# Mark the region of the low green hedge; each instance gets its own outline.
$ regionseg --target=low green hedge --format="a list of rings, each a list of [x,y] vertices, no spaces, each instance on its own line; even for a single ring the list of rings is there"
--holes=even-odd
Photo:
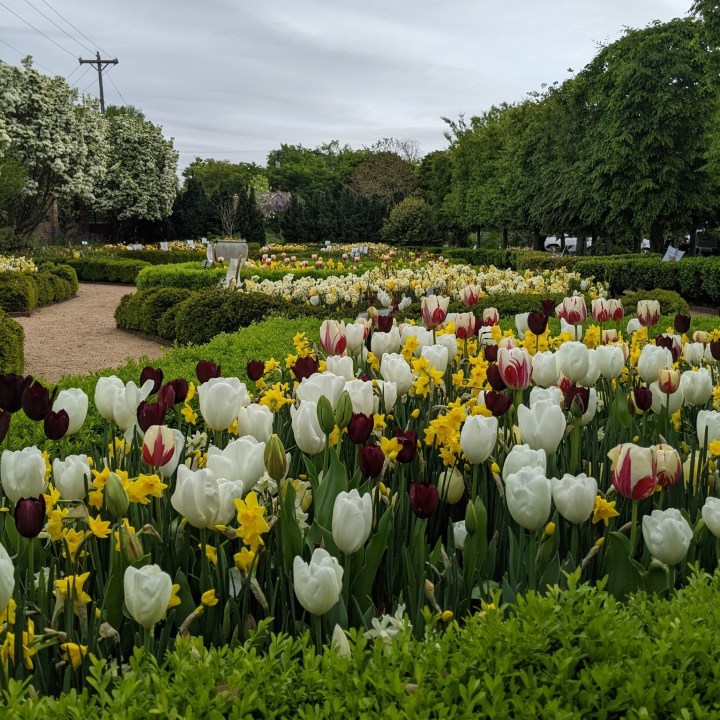
[[[198,638],[179,638],[161,663],[139,649],[123,673],[116,672],[109,660],[87,659],[81,672],[90,688],[54,697],[36,697],[30,685],[17,683],[4,696],[3,718],[10,720],[41,717],[145,719],[149,716],[196,718],[351,718],[443,719],[630,718],[717,718],[720,712],[717,689],[720,651],[716,630],[720,621],[720,576],[699,575],[669,600],[638,594],[622,605],[603,590],[571,582],[568,590],[551,589],[546,597],[531,593],[514,606],[489,610],[473,617],[463,626],[431,620],[424,636],[416,640],[407,628],[387,641],[366,639],[360,631],[351,631],[346,655],[326,646],[318,654],[309,633],[297,639],[268,633],[263,626],[239,646],[205,649]]]
[[[153,335],[160,335],[158,328],[158,322],[165,312],[195,293],[191,290],[180,288],[167,288],[160,287],[125,295],[116,309],[115,314],[116,324],[120,329],[141,331]],[[166,339],[174,339],[174,333]]]
[[[37,307],[53,302],[65,300],[71,297],[77,292],[78,280],[74,270],[67,265],[44,264],[34,273],[6,273],[0,274],[0,308],[7,312],[29,312]]]
[[[152,288],[163,287],[183,288],[197,290],[216,287],[219,282],[224,279],[226,272],[225,267],[202,268],[200,262],[188,262],[174,265],[162,265],[146,267],[139,272],[135,281],[138,290],[148,290]]]
[[[68,259],[67,264],[74,268],[80,281],[91,282],[108,282],[133,284],[139,272],[150,264],[144,261],[128,259],[119,259],[109,256],[97,255]]]
[[[24,328],[18,323],[8,316],[4,311],[0,309],[0,374],[11,372],[21,374],[24,368]]]
[[[145,262],[151,265],[160,265],[175,264],[193,262],[200,262],[205,256],[205,250],[204,246],[200,246],[193,250],[170,250],[166,251],[158,250],[120,250],[111,254],[113,258],[121,260],[136,260]]]

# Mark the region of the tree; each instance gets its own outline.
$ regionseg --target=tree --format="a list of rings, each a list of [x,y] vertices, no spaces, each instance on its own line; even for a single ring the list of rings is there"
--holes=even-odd
[[[114,226],[114,235],[118,236],[134,221],[141,220],[158,221],[170,216],[177,191],[177,166],[178,154],[173,148],[173,141],[162,136],[162,128],[145,119],[142,113],[136,109],[111,107],[106,113],[108,149],[106,159],[107,172],[96,188],[95,210],[108,214]]]
[[[192,177],[187,177],[175,200],[170,220],[170,237],[183,239],[192,238],[197,239],[205,236],[218,234],[220,230],[217,214],[217,208],[207,195],[199,181]]]
[[[395,154],[405,161],[415,165],[419,164],[420,160],[420,152],[418,140],[408,138],[400,139],[390,137],[381,139],[372,144],[367,150],[373,153],[391,153]]]
[[[212,196],[218,193],[221,189],[239,193],[250,187],[255,188],[257,184],[265,182],[265,170],[254,163],[232,163],[226,160],[204,159],[198,157],[182,171],[185,178],[193,178],[199,182],[208,196]]]
[[[381,152],[368,152],[355,166],[350,173],[347,182],[348,186],[358,193],[367,197],[375,196],[387,202],[397,203],[416,189],[416,167],[393,152],[383,151]]]
[[[430,207],[423,199],[415,197],[408,197],[393,207],[382,229],[382,236],[387,242],[402,245],[429,245],[435,240],[435,234],[432,225],[432,213]]]
[[[586,107],[594,120],[587,130],[588,176],[596,203],[590,218],[612,230],[626,230],[638,238],[649,232],[653,250],[661,251],[663,233],[669,229],[692,228],[714,214],[717,204],[718,178],[708,169],[707,158],[718,97],[706,81],[708,53],[699,41],[698,23],[692,19],[679,19],[664,24],[656,23],[642,30],[628,31],[624,37],[602,49],[580,75],[584,88]]]
[[[41,75],[33,68],[31,58],[25,58],[20,67],[0,63],[0,139],[0,163],[15,162],[15,170],[21,166],[26,178],[21,192],[6,208],[6,221],[16,236],[21,239],[28,237],[43,220],[54,200],[78,198],[92,202],[94,189],[105,173],[105,121],[98,111],[95,102],[87,98],[78,99],[77,90],[71,89],[63,78]]]

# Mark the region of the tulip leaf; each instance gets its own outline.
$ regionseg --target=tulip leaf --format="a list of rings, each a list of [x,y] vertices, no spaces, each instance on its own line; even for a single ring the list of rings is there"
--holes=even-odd
[[[345,467],[340,461],[334,448],[329,451],[330,461],[330,466],[322,481],[317,488],[314,504],[315,520],[325,527],[331,527],[333,510],[336,497],[342,491],[347,491],[347,473]]]
[[[104,597],[104,608],[108,621],[113,628],[119,628],[123,615],[124,591],[124,574],[128,564],[122,552],[113,551],[111,555],[111,567],[108,579],[105,586]]]
[[[559,583],[561,570],[560,564],[559,553],[556,552],[542,574],[538,586],[538,591],[543,592],[548,585],[555,585]]]
[[[339,558],[341,554],[334,541],[331,529],[324,527],[316,519],[308,530],[305,539],[305,544],[311,549],[320,546],[325,547],[331,555]]]
[[[377,532],[373,534],[365,549],[364,564],[351,581],[350,590],[351,597],[355,598],[363,614],[372,606],[371,591],[382,557],[386,549],[391,523],[392,510],[387,510],[383,515],[378,523]]]
[[[615,392],[615,397],[613,403],[613,414],[624,428],[628,428],[631,423],[631,416],[628,407],[628,401],[619,383]]]
[[[284,494],[281,494],[279,532],[281,540],[281,545],[283,564],[287,576],[291,577],[293,563],[295,556],[302,556],[302,536],[295,517],[295,504],[296,492],[291,483],[286,483],[284,487]]]
[[[178,570],[175,575],[174,583],[180,586],[177,596],[181,601],[180,605],[175,608],[175,618],[181,623],[196,609],[188,579],[183,570]]]
[[[479,581],[488,550],[487,529],[487,512],[481,498],[477,497],[473,504],[473,512],[477,526],[474,531],[469,531],[465,540],[463,552],[465,594],[470,598],[473,588]]]
[[[605,555],[607,571],[609,576],[607,587],[608,591],[618,599],[624,599],[629,594],[637,590],[642,586],[643,580],[640,570],[631,557],[631,544],[628,537],[618,532],[611,532],[608,536],[605,545],[606,550]]]
[[[672,574],[669,570],[667,566],[657,561],[651,562],[647,572],[643,573],[643,588],[649,594],[653,594],[662,595],[667,594]]]

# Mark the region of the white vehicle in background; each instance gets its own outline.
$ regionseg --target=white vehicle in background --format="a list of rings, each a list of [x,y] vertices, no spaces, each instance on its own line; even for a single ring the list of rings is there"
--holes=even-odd
[[[558,236],[549,236],[545,239],[544,244],[545,250],[550,253],[557,254],[562,254],[563,250],[561,240]],[[574,236],[566,236],[564,240],[565,244],[564,252],[569,253],[576,253],[577,249],[578,238]],[[592,238],[586,236],[585,243],[586,251],[592,247]]]

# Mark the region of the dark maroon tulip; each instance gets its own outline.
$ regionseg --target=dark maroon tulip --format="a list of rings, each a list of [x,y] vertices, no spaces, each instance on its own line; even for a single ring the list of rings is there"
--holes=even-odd
[[[398,454],[397,460],[402,463],[409,463],[414,459],[417,453],[417,433],[414,431],[404,431],[397,429],[393,432],[393,437],[397,438],[402,445],[402,448]]]
[[[353,413],[347,428],[350,439],[354,444],[362,445],[367,441],[374,428],[374,420],[372,415],[367,415],[360,413]]]
[[[11,413],[8,411],[0,411],[0,443],[2,443],[6,436],[9,430],[11,418]]]
[[[540,300],[541,309],[544,314],[549,317],[554,316],[556,311],[556,304],[554,300],[550,299]]]
[[[221,366],[209,360],[200,360],[196,366],[196,374],[198,379],[201,384],[206,382],[214,378],[220,377],[221,373]]]
[[[45,501],[42,495],[37,498],[22,498],[16,503],[14,511],[14,517],[17,530],[19,534],[28,539],[36,537],[41,531],[45,522],[46,508]]]
[[[531,312],[528,314],[527,323],[528,327],[534,335],[541,335],[546,331],[548,320],[548,316],[543,312]]]
[[[372,382],[372,378],[369,374],[365,373],[364,373],[360,375],[358,379],[362,380],[364,382]]]
[[[484,347],[484,354],[485,360],[491,363],[495,363],[497,361],[498,351],[499,347],[495,344],[491,344]]]
[[[390,332],[393,326],[393,317],[390,315],[377,315],[374,319],[378,332]]]
[[[264,370],[265,364],[262,360],[252,360],[247,363],[246,372],[249,379],[256,382],[262,378],[264,374]]]
[[[53,401],[49,392],[40,382],[35,381],[26,388],[22,396],[22,407],[25,413],[30,419],[38,422],[43,420],[51,410]]]
[[[507,387],[500,374],[499,367],[496,363],[493,363],[488,366],[487,373],[487,379],[492,388],[497,392],[504,390]]]
[[[24,377],[14,373],[0,374],[0,408],[14,414],[22,408],[22,399],[25,389],[29,386],[33,379],[30,375]]]
[[[672,354],[673,362],[677,361],[679,354],[679,347],[675,343],[672,336],[665,334],[661,334],[655,338],[655,344],[660,347],[664,347],[668,349]]]
[[[157,401],[165,404],[166,409],[172,407],[175,403],[175,387],[169,383],[164,385],[159,389],[158,394]]]
[[[66,435],[69,425],[69,414],[63,409],[57,412],[50,410],[44,419],[44,432],[47,438],[51,440],[58,440]]]
[[[311,377],[314,373],[318,372],[319,364],[316,358],[311,356],[307,356],[297,360],[292,368],[296,378],[300,382],[305,378]]]
[[[716,341],[712,340],[714,341],[710,341],[710,351],[712,356],[716,361],[720,361],[720,341]]]
[[[370,445],[358,447],[358,457],[359,465],[362,475],[366,478],[376,478],[381,474],[384,463],[384,454],[379,446],[372,444]]]
[[[580,417],[587,411],[589,405],[590,389],[585,387],[571,384],[564,390],[565,407],[575,416]]]
[[[171,386],[174,391],[174,404],[183,403],[187,397],[188,391],[189,390],[188,381],[183,378],[177,378],[167,383],[166,386]]]
[[[485,404],[488,410],[490,410],[494,417],[501,417],[506,413],[512,404],[512,397],[508,394],[504,392],[500,392],[486,391],[484,395]]]
[[[674,327],[676,332],[681,335],[687,333],[690,327],[691,319],[690,315],[677,314],[674,319]]]
[[[152,425],[163,425],[168,407],[162,400],[154,403],[149,403],[143,400],[139,405],[137,411],[137,418],[140,429],[145,433]]]
[[[409,492],[409,504],[410,508],[415,515],[421,518],[427,518],[431,516],[437,508],[439,501],[439,494],[436,486],[429,484],[415,482],[410,485]]]
[[[652,407],[652,392],[647,388],[634,388],[631,397],[631,411],[635,408],[644,412],[648,410]]]
[[[160,388],[161,387],[164,375],[162,369],[158,368],[154,368],[151,366],[147,366],[143,368],[140,377],[140,387],[149,379],[153,380],[153,387],[150,393],[151,395],[157,393]]]

